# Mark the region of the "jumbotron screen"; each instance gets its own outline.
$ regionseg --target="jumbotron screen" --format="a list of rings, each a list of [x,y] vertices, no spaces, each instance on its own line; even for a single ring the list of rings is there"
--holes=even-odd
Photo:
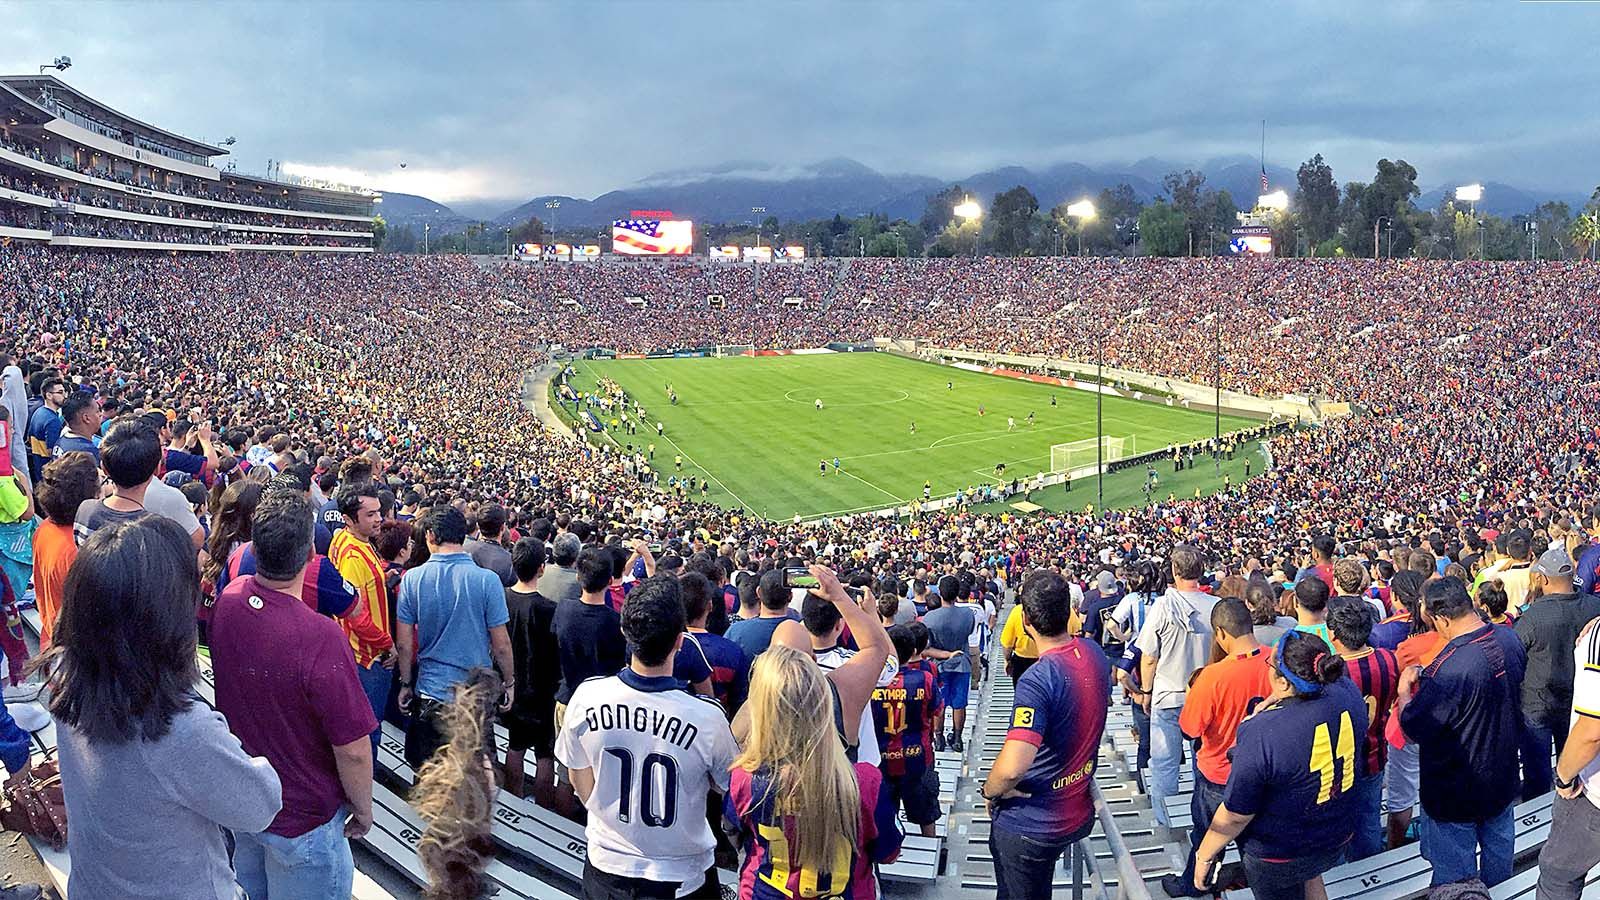
[[[688,220],[627,219],[614,221],[612,228],[613,253],[624,255],[689,255],[693,249],[693,222]]]
[[[1273,251],[1273,242],[1270,226],[1241,226],[1233,229],[1231,234],[1230,253],[1237,254],[1271,255]]]

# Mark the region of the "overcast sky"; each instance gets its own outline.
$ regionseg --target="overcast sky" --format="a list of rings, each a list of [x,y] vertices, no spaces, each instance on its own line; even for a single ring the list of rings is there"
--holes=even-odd
[[[1586,195],[1599,181],[1600,110],[1592,77],[1600,2],[1434,2],[1110,3],[765,2],[381,3],[50,3],[0,1],[0,73],[28,72],[64,53],[75,63],[62,77],[94,98],[164,128],[214,142],[233,135],[240,168],[259,173],[269,158],[374,188],[419,193],[446,202],[526,199],[547,192],[589,197],[656,172],[746,159],[793,166],[844,155],[880,169],[955,178],[998,165],[1131,162],[1150,155],[1195,164],[1217,155],[1258,153],[1260,119],[1267,119],[1267,160],[1292,168],[1316,151],[1329,158],[1340,181],[1369,179],[1378,156],[1407,158],[1419,169],[1422,187],[1475,179]]]

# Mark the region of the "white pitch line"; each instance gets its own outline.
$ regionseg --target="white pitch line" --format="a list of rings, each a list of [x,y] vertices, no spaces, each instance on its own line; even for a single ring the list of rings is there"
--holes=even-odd
[[[905,502],[904,499],[895,494],[890,492],[871,482],[858,476],[844,468],[835,469],[835,473],[846,475],[876,490],[893,499],[898,503]]]
[[[697,462],[670,438],[665,437],[664,432],[660,437],[668,442],[687,462],[696,467],[726,492],[745,509],[753,511],[753,507],[728,488],[716,475]]]
[[[1027,431],[1000,432],[973,440],[952,444],[940,444],[939,441],[984,434],[979,431],[963,432],[941,438],[929,445],[877,452],[840,458],[844,460],[856,460],[908,453],[925,452],[938,449],[943,446],[963,447],[992,441],[1018,437],[1050,431],[1079,428],[1091,423],[1093,419],[1069,422],[1054,426],[1036,427]]]
[[[691,465],[699,469],[712,481],[717,484],[742,507],[753,512],[754,508],[730,489],[713,473],[697,462],[672,439],[667,437],[664,433],[658,436],[674,448],[677,454],[682,456]],[[611,439],[613,443],[620,447],[620,442],[605,429],[601,432]],[[646,360],[646,365],[655,370]],[[655,470],[654,464],[650,466]]]

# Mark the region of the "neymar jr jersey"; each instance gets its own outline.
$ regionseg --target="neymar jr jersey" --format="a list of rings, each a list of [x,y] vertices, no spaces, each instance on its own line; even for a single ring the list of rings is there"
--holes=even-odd
[[[1005,739],[1023,741],[1037,746],[1037,756],[1015,789],[1029,796],[997,802],[993,824],[1015,833],[1045,839],[1061,839],[1089,825],[1093,815],[1090,785],[1104,728],[1110,690],[1107,659],[1097,642],[1075,638],[1043,654],[1016,683],[1012,723]]]
[[[927,667],[911,664],[900,667],[887,685],[875,689],[870,703],[880,755],[880,766],[886,776],[894,780],[919,778],[929,765],[932,752],[932,733],[943,712],[941,696],[937,688],[937,676]]]
[[[840,836],[832,854],[828,872],[792,866],[791,848],[796,840],[795,819],[784,811],[784,804],[767,771],[750,772],[742,768],[733,768],[725,815],[739,824],[746,857],[740,871],[739,896],[745,900],[802,900],[806,898],[841,898],[845,900],[874,900],[876,893],[871,865],[893,861],[898,855],[903,840],[896,817],[896,804],[882,786],[882,773],[873,765],[858,762],[854,766],[860,791],[861,813],[857,845],[853,848]]]
[[[588,859],[596,868],[609,874],[661,882],[679,882],[691,890],[702,882],[705,871],[714,863],[715,841],[705,814],[708,791],[725,791],[737,747],[720,703],[682,691],[682,683],[671,677],[643,677],[626,668],[617,675],[586,680],[573,692],[555,748],[556,758],[570,769],[591,769],[595,786],[586,803]]]

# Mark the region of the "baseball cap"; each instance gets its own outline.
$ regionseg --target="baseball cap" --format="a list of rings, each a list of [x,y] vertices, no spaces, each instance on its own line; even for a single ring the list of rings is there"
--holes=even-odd
[[[1559,547],[1552,547],[1543,553],[1532,568],[1532,571],[1546,577],[1569,577],[1574,574],[1575,568],[1573,562],[1567,553]]]

